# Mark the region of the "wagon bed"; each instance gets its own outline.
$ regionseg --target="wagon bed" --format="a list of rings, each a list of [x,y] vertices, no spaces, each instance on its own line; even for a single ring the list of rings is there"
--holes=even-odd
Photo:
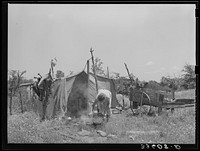
[[[166,102],[162,104],[162,108],[178,108],[191,107],[195,105],[195,100],[193,99],[186,99],[182,98],[184,99],[177,99],[173,102]]]

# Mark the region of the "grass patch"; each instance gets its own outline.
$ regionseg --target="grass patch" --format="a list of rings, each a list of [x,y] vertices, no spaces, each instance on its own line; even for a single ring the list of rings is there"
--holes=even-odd
[[[66,120],[60,121],[56,119],[48,120],[41,122],[39,117],[33,112],[26,112],[22,114],[19,112],[14,112],[15,114],[11,116],[8,116],[8,121],[7,125],[8,129],[8,143],[85,143],[84,137],[82,138],[76,134],[79,130],[84,129],[89,131],[92,133],[91,138],[95,140],[94,143],[98,143],[102,142],[107,143],[155,143],[190,144],[195,143],[195,119],[196,113],[194,107],[189,107],[185,108],[175,108],[174,113],[167,111],[163,111],[163,114],[159,116],[149,116],[143,113],[142,117],[133,115],[130,109],[125,111],[121,114],[113,114],[108,123],[105,124],[101,129],[108,134],[112,134],[117,136],[114,138],[109,138],[105,141],[103,138],[102,140],[94,139],[99,137],[99,135],[95,133],[94,129],[84,124],[84,118],[81,123],[78,118],[67,122]],[[128,134],[129,131],[139,132],[137,133]],[[151,131],[158,131],[158,133],[148,133]],[[180,93],[179,97],[183,98],[183,94]],[[17,109],[20,109],[20,106],[15,105]],[[192,90],[188,93],[193,94]]]
[[[175,110],[175,114],[168,115],[164,114],[160,116],[152,117],[146,115],[140,116],[127,116],[125,115],[132,111],[127,111],[122,114],[116,114],[111,117],[108,123],[106,123],[102,129],[104,131],[108,134],[112,134],[116,136],[115,138],[109,138],[105,141],[104,139],[103,142],[108,143],[180,143],[184,143],[188,144],[195,143],[195,114],[194,108],[188,108]],[[95,139],[93,140],[98,141],[93,143],[99,143],[103,140],[97,139],[100,135],[95,134],[95,130],[90,128],[77,120],[73,120],[70,122],[66,123],[66,121],[60,121],[56,119],[52,120],[47,120],[43,122],[39,122],[39,118],[34,112],[26,112],[23,114],[13,115],[8,118],[8,142],[11,143],[85,143],[84,136],[83,138],[75,134],[81,129],[89,130],[92,134],[90,139]],[[131,131],[135,132],[137,133],[127,133]],[[154,131],[156,133],[149,133]],[[78,126],[73,126],[76,124]]]
[[[62,137],[60,137],[57,133],[52,130],[51,131],[52,127],[59,126],[60,128],[61,124],[60,126],[61,123],[54,121],[56,120],[47,121],[40,123],[39,118],[35,113],[31,112],[25,112],[24,114],[20,114],[11,116],[8,118],[8,143],[51,143],[62,142]]]
[[[179,99],[180,98],[191,99],[195,99],[195,89],[188,89],[190,90],[179,91],[175,92],[175,98]]]
[[[193,107],[189,108],[176,109],[174,114],[168,113],[170,114],[164,113],[160,116],[152,117],[145,115],[141,116],[143,117],[137,116],[138,117],[133,116],[129,116],[127,117],[123,114],[115,115],[115,117],[106,124],[105,128],[105,132],[117,135],[119,138],[115,141],[117,142],[134,143],[153,143],[151,142],[158,143],[171,143],[190,144],[195,143],[195,111]],[[142,132],[139,134],[133,134],[132,140],[128,137],[132,135],[127,135],[126,131],[135,131]],[[159,133],[148,133],[151,131],[159,131]],[[127,113],[125,114],[129,114],[131,113]],[[145,133],[141,133],[143,132],[147,132]]]

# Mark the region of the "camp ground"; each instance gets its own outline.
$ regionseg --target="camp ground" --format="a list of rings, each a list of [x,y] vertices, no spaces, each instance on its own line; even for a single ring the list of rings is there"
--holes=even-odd
[[[121,142],[135,144],[143,142],[148,144],[154,142],[174,142],[189,143],[189,144],[194,142],[194,138],[191,136],[194,130],[188,122],[194,119],[193,113],[195,100],[187,97],[175,95],[175,99],[171,101],[174,95],[160,90],[155,90],[148,88],[146,84],[139,83],[139,88],[134,88],[133,99],[137,104],[137,106],[132,106],[129,99],[129,93],[126,88],[121,91],[117,89],[115,80],[105,76],[105,77],[97,75],[89,70],[89,61],[87,61],[87,68],[76,74],[66,77],[51,79],[52,68],[50,68],[49,73],[44,76],[35,77],[40,80],[33,83],[22,83],[18,88],[25,92],[30,92],[23,96],[21,90],[19,99],[23,107],[23,101],[28,103],[31,107],[22,114],[9,116],[8,127],[8,141],[12,143],[60,143],[64,144],[73,143],[117,143]],[[112,95],[111,106],[112,113],[111,118],[107,121],[103,120],[103,118],[94,113],[94,116],[90,116],[92,104],[93,104],[97,94],[97,89],[106,89],[110,91]],[[182,124],[189,129],[183,130],[188,133],[187,138],[188,136],[187,142],[183,140],[182,136],[178,136],[180,132],[179,128]],[[136,80],[130,78],[125,80],[128,84],[133,82],[133,86],[137,86]],[[42,90],[38,91],[37,86],[41,86]],[[40,85],[38,85],[42,78],[43,80]],[[173,139],[176,137],[180,138],[177,140]],[[16,129],[21,126],[20,130]],[[143,110],[147,107],[147,111]],[[122,98],[118,97],[121,94]],[[171,109],[171,112],[166,110]],[[124,106],[126,102],[128,105]]]
[[[115,80],[110,78],[97,75],[95,73],[90,72],[89,59],[87,62],[87,71],[84,70],[74,75],[54,80],[50,87],[50,91],[45,91],[46,96],[48,92],[48,97],[45,97],[42,99],[37,99],[33,101],[33,110],[43,118],[41,119],[64,118],[64,117],[77,118],[83,116],[83,115],[88,116],[91,112],[93,104],[97,94],[97,89],[105,89],[109,90],[112,94],[111,109],[114,114],[120,114],[123,108],[125,111],[124,104],[124,100],[121,100],[123,103],[119,103],[120,99],[117,99],[117,94],[121,94],[126,97],[128,97],[128,91],[126,94],[118,92],[115,84]],[[141,85],[141,82],[139,88],[134,89],[133,99],[137,104],[135,108],[129,101],[130,106],[129,107],[134,114],[134,108],[141,113],[142,106],[148,106],[148,115],[152,114],[152,107],[157,108],[157,115],[161,114],[163,109],[169,109],[173,112],[175,108],[181,108],[194,106],[194,99],[188,99],[182,98],[178,99],[174,99],[171,101],[165,100],[167,98],[172,100],[172,95],[163,91],[159,91],[153,90]],[[32,96],[33,98],[33,94],[37,92],[31,83],[22,83],[19,87],[29,87],[29,86],[33,89]],[[138,84],[129,74],[128,66],[125,64],[128,74],[130,79],[127,79],[128,83]],[[52,65],[49,71],[50,74],[53,70]],[[48,74],[44,76],[47,78]],[[46,105],[44,103],[46,99]]]
[[[59,3],[45,4],[39,5],[40,1],[29,4],[8,3],[4,1],[3,5],[5,13],[3,13],[5,21],[2,22],[5,28],[3,38],[7,56],[2,55],[2,61],[7,71],[2,72],[2,83],[6,88],[2,90],[2,105],[2,115],[3,134],[4,146],[16,149],[28,149],[37,146],[41,149],[56,149],[61,146],[65,149],[76,149],[97,150],[103,147],[109,150],[161,149],[176,150],[185,149],[183,144],[192,145],[197,148],[198,137],[197,133],[198,123],[198,76],[196,76],[196,69],[195,37],[195,26],[197,22],[196,11],[198,6],[195,1],[185,4],[179,2],[168,4],[163,3],[158,5],[142,3],[131,4],[125,3],[99,4],[94,1],[90,5],[88,2],[79,4],[71,2],[63,4]],[[122,144],[131,144],[127,148]]]
[[[93,51],[90,51],[92,57],[86,61],[86,64],[83,70],[75,74],[57,79],[53,74],[55,65],[52,60],[49,71],[45,76],[39,75],[35,77],[36,81],[31,83],[20,83],[18,79],[17,89],[19,93],[17,100],[19,100],[22,113],[20,114],[9,115],[8,129],[8,134],[9,142],[20,143],[20,142],[47,143],[116,143],[120,142],[131,143],[139,143],[143,142],[147,143],[164,141],[169,142],[177,142],[171,138],[179,137],[178,142],[182,142],[183,137],[179,136],[179,126],[183,124],[187,129],[183,131],[190,134],[184,137],[188,137],[187,142],[192,143],[194,142],[193,134],[194,130],[189,121],[194,120],[195,98],[195,93],[193,90],[190,96],[186,94],[178,96],[174,91],[169,92],[170,89],[160,90],[156,90],[149,87],[148,83],[141,82],[131,76],[127,65],[125,63],[125,68],[127,71],[128,78],[123,79],[123,83],[121,89],[115,85],[118,83],[115,79],[109,78],[109,74],[106,76],[97,75],[94,68],[92,72],[90,69],[91,60],[93,65]],[[97,106],[92,113],[92,108],[98,93],[98,89],[105,89],[110,91],[112,97],[110,109],[112,113],[110,117],[106,120],[104,115],[98,113]],[[21,127],[18,132],[16,127]],[[134,88],[131,93],[130,88]],[[132,100],[130,97],[132,93]]]

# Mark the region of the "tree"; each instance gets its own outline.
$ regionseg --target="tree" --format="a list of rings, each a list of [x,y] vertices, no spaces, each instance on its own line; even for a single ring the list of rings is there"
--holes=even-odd
[[[182,79],[179,77],[175,77],[174,75],[174,78],[169,77],[171,76],[164,77],[164,75],[161,79],[160,85],[163,86],[168,86],[170,88],[174,88],[172,89],[177,90],[180,86],[181,88],[182,83]]]
[[[160,81],[160,85],[163,86],[169,85],[169,78],[162,76],[161,80]]]
[[[171,76],[164,77],[164,75],[161,79],[160,85],[162,86],[166,86],[170,88],[172,92],[172,96],[174,100],[175,96],[175,91],[181,87],[182,85],[182,79],[179,77],[174,76],[174,78],[169,77]]]
[[[182,69],[183,75],[182,75],[184,83],[183,85],[186,89],[195,88],[196,86],[196,79],[195,70],[195,66],[193,65],[189,65],[191,64],[186,63],[183,70]]]
[[[102,66],[103,65],[103,61],[102,63],[101,59],[97,58],[95,58],[94,63],[95,64],[91,66],[92,72],[94,68],[95,70],[97,75],[100,75],[105,76],[105,73]]]
[[[162,89],[160,85],[157,81],[150,80],[148,83],[147,88],[149,88],[155,90],[161,90]]]
[[[124,76],[122,76],[118,73],[114,72],[114,75],[110,77],[113,78],[116,86],[117,93],[124,95],[128,95],[128,88],[131,82],[132,81]]]
[[[60,78],[66,76],[63,74],[65,73],[60,70],[57,70],[56,73],[56,78]]]
[[[21,74],[18,70],[17,76],[18,80],[18,84],[17,88],[19,88],[19,86],[22,82],[23,78],[22,76],[25,72],[26,74],[26,71],[21,72]],[[22,97],[21,94],[21,90],[19,90],[20,101],[21,107],[21,112],[23,113],[24,112],[23,107]]]
[[[125,108],[124,95],[128,95],[128,90],[127,92],[128,88],[127,90],[128,85],[130,82],[130,80],[125,77],[121,76],[120,77],[120,73],[114,72],[112,73],[115,74],[111,76],[112,80],[113,78],[116,86],[117,93],[122,94],[123,99],[122,100],[123,106],[122,104],[123,109]]]
[[[10,70],[9,73],[8,87],[10,99],[9,110],[10,108],[10,115],[12,115],[12,99],[14,95],[15,95],[17,90],[19,89],[19,85],[21,84],[23,78],[22,76],[25,72],[26,74],[26,71],[22,71],[22,72],[15,70]],[[23,111],[23,103],[21,99],[21,92],[19,91],[21,105],[22,113]]]

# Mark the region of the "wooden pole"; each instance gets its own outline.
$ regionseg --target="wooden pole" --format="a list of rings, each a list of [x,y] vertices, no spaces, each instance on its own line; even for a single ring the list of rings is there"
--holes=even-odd
[[[127,66],[126,63],[124,63],[129,77],[131,81],[131,84],[133,84],[133,79],[131,77]]]
[[[21,113],[25,112],[23,110],[23,103],[21,94],[21,90],[19,90],[20,101],[21,107]]]
[[[172,98],[174,101],[175,97],[175,91],[172,87]]]
[[[93,53],[94,49],[93,51],[91,47],[90,49],[91,54],[92,58],[93,66],[94,77],[95,77],[96,88],[97,94],[98,92],[98,84],[97,80],[95,67],[94,62],[94,58]]]
[[[109,79],[109,68],[107,66],[107,76]]]
[[[142,108],[143,96],[143,88],[141,88],[141,92],[142,92],[141,96],[140,107],[140,116],[142,116]]]
[[[90,70],[90,64],[88,59],[87,62],[87,73],[88,77],[87,90],[87,99],[89,100],[90,95],[89,92],[89,88],[90,76],[90,72],[89,74]],[[90,110],[88,112],[89,114],[92,113],[92,107],[91,106],[93,105],[90,104],[90,100],[88,103],[89,107],[88,109]]]
[[[89,64],[89,60],[87,60],[87,73],[89,77],[89,72],[90,68],[89,70],[90,65]]]

